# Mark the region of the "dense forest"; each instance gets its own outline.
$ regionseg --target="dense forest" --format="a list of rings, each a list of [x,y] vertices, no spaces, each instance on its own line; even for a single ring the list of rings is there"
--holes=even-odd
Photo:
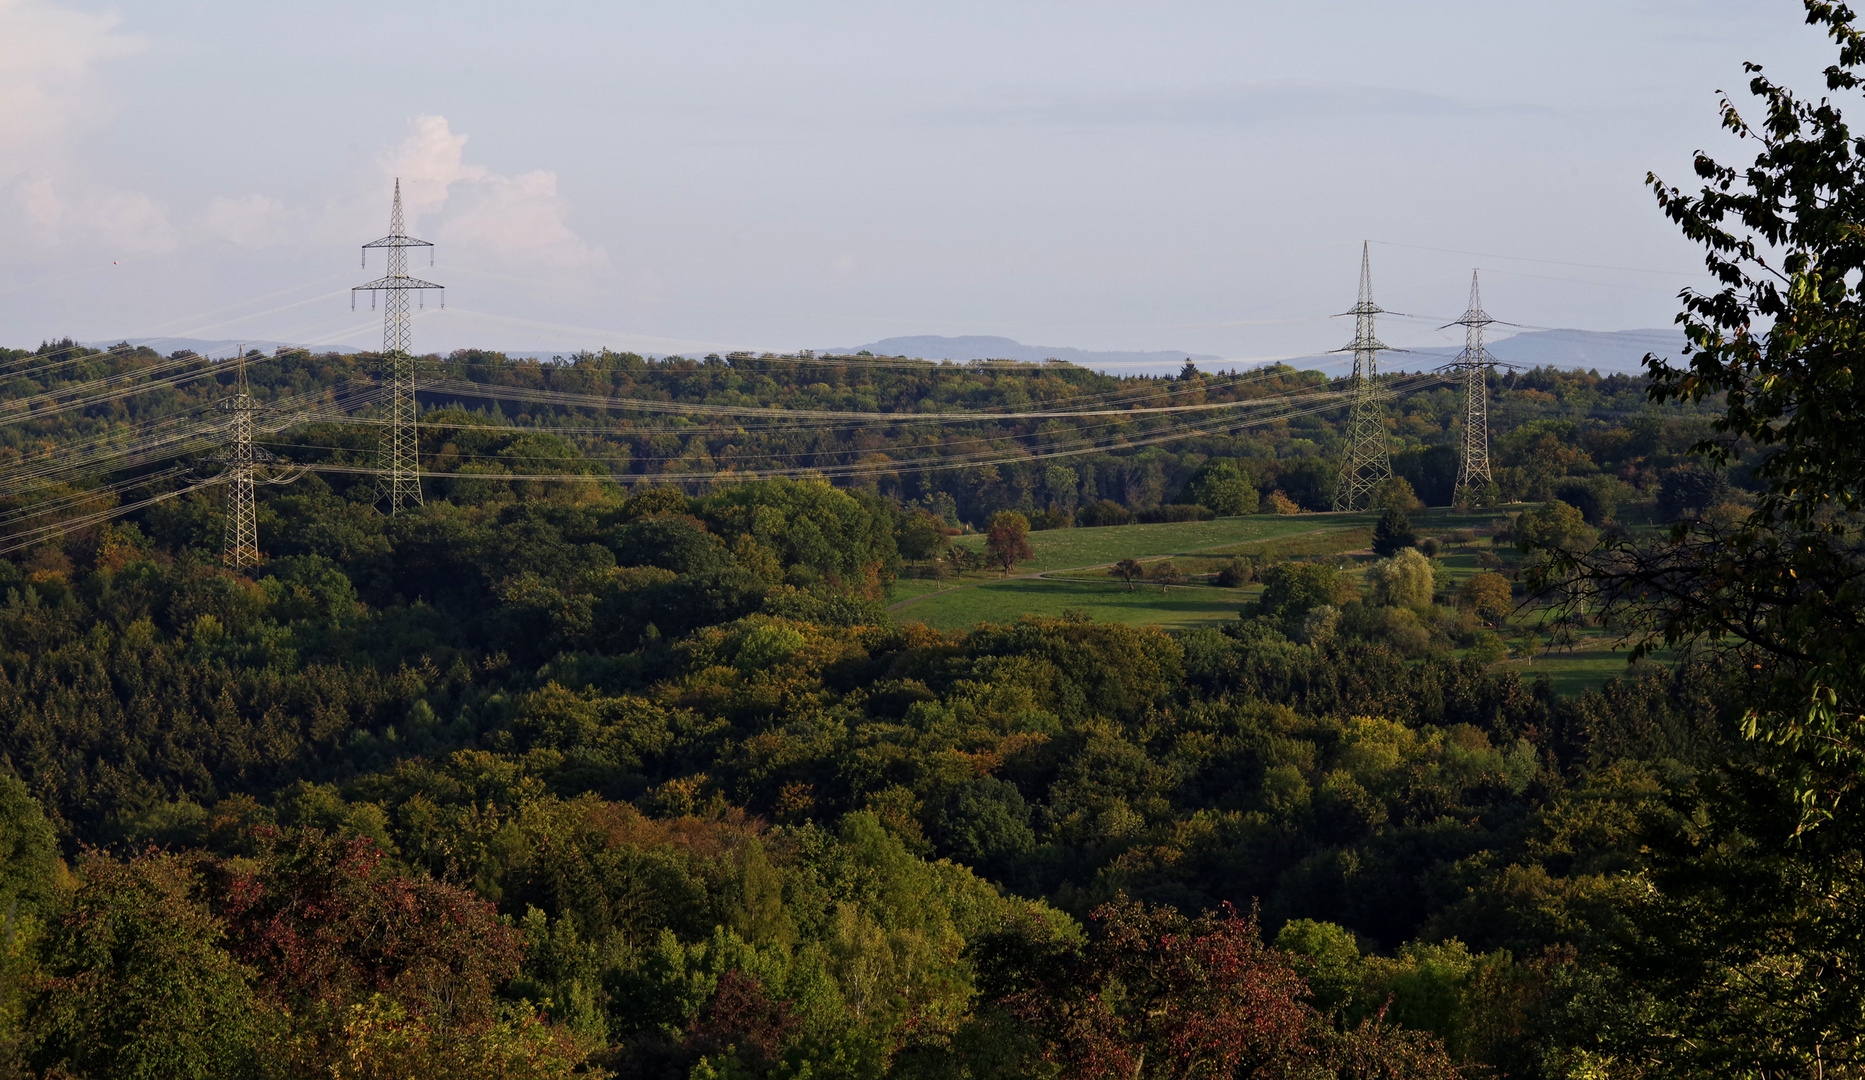
[[[940,364],[866,357],[649,358],[603,352],[541,363],[464,350],[421,364],[421,455],[434,495],[472,500],[483,496],[486,476],[579,474],[705,490],[765,471],[822,475],[930,513],[952,526],[981,527],[1000,509],[1022,511],[1036,527],[1116,523],[1169,506],[1202,503],[1218,513],[1254,512],[1275,491],[1300,509],[1330,509],[1342,451],[1343,382],[1280,365],[1232,374],[1200,372],[1190,363],[1176,378],[1116,377],[1064,365]],[[214,407],[232,384],[231,364],[181,353],[165,358],[143,348],[87,349],[66,341],[0,353],[0,399],[18,402],[0,434],[0,466],[35,483],[0,479],[0,530],[18,531],[11,518],[51,499],[87,509],[100,459],[121,480],[151,475],[175,483],[158,464],[182,455],[202,459],[224,438]],[[1696,403],[1655,408],[1638,377],[1537,369],[1492,374],[1494,501],[1604,498],[1613,503],[1654,493],[1666,473],[1689,465],[1687,449],[1707,432],[1708,412]],[[371,401],[375,357],[286,351],[248,362],[252,393],[274,412],[260,417],[261,446],[287,461],[373,467],[379,432],[341,410]],[[1462,389],[1441,375],[1387,375],[1393,469],[1418,499],[1437,507],[1453,501]],[[367,501],[373,479],[334,471],[328,482]],[[1212,462],[1240,469],[1239,481],[1200,484]],[[92,389],[115,382],[142,388],[137,393]]]
[[[1325,558],[1237,566],[1261,591],[1222,627],[1171,633],[1069,615],[938,632],[888,614],[892,584],[972,527],[1009,563],[1022,531],[1326,508],[1339,451],[1336,410],[1245,424],[1231,411],[1057,418],[1058,405],[1116,411],[1313,393],[1326,379],[1290,369],[1123,380],[1055,365],[923,365],[881,358],[580,356],[542,365],[473,353],[429,359],[423,418],[424,505],[383,515],[366,474],[301,466],[372,462],[367,356],[254,357],[253,393],[281,410],[263,440],[294,482],[260,488],[258,569],[223,566],[220,487],[149,501],[213,470],[211,411],[231,375],[196,358],[55,344],[9,354],[0,381],[7,553],[0,568],[0,1070],[29,1077],[1282,1078],[1859,1077],[1865,1069],[1865,824],[1857,791],[1865,754],[1865,474],[1857,364],[1865,158],[1830,105],[1808,103],[1752,72],[1761,151],[1745,173],[1699,158],[1700,193],[1654,184],[1662,210],[1705,246],[1722,291],[1684,298],[1689,356],[1653,359],[1645,379],[1541,370],[1498,379],[1491,524],[1458,539],[1415,529],[1405,512],[1450,501],[1458,404],[1449,389],[1395,375],[1389,420],[1396,471],[1361,587]],[[1600,689],[1565,695],[1464,644],[1470,629],[1525,603],[1623,637],[1646,659]],[[1495,567],[1480,587],[1442,588],[1436,546],[1481,541]],[[1845,9],[1808,5],[1843,48],[1828,90],[1852,91],[1865,48]]]

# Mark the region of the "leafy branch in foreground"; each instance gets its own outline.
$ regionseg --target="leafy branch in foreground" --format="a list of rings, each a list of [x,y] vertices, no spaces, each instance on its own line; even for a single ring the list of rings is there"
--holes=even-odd
[[[1823,819],[1854,786],[1865,757],[1865,625],[1865,523],[1859,502],[1865,487],[1865,396],[1858,379],[1865,352],[1865,138],[1854,137],[1831,98],[1806,101],[1748,64],[1749,88],[1766,109],[1762,121],[1751,124],[1726,97],[1721,104],[1723,127],[1761,146],[1753,164],[1738,170],[1699,152],[1694,167],[1704,186],[1693,195],[1649,177],[1662,211],[1705,248],[1705,264],[1721,289],[1682,293],[1687,365],[1647,356],[1654,401],[1723,400],[1711,435],[1692,448],[1717,468],[1747,462],[1763,488],[1752,511],[1739,521],[1683,520],[1658,541],[1618,540],[1586,550],[1554,550],[1533,575],[1532,586],[1564,593],[1570,605],[1590,607],[1630,631],[1640,656],[1660,647],[1697,647],[1739,662],[1749,690],[1745,729],[1750,738],[1782,747],[1808,767],[1798,784],[1806,825]],[[1848,7],[1809,0],[1806,17],[1839,45],[1839,61],[1825,71],[1828,91],[1859,90],[1865,42]]]

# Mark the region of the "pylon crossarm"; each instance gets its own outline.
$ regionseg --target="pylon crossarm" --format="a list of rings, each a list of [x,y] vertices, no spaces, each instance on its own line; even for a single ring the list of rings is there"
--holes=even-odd
[[[398,277],[386,277],[352,288],[352,292],[365,291],[397,291],[407,289],[444,289],[445,286],[402,275]]]
[[[402,235],[391,235],[371,242],[361,246],[365,249],[388,248],[433,247],[433,243]]]

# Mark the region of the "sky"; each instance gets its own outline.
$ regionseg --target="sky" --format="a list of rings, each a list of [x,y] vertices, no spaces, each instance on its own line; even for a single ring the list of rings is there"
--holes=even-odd
[[[1526,326],[1614,330],[1668,326],[1702,259],[1654,207],[1646,173],[1686,185],[1696,149],[1738,162],[1755,151],[1718,129],[1718,90],[1746,104],[1744,59],[1812,93],[1833,50],[1790,3],[1768,0],[1465,3],[1035,0],[703,0],[503,3],[0,0],[0,344],[169,337],[287,341],[336,348],[379,346],[380,317],[350,308],[349,288],[380,273],[357,249],[386,231],[392,181],[401,177],[412,233],[438,245],[412,272],[446,286],[446,309],[424,309],[414,329],[417,351],[617,348],[658,353],[839,348],[899,335],[993,335],[1082,349],[1181,350],[1246,361],[1327,351],[1348,341],[1363,242],[1370,252],[1384,340],[1398,346],[1448,343],[1478,266],[1490,315]]]

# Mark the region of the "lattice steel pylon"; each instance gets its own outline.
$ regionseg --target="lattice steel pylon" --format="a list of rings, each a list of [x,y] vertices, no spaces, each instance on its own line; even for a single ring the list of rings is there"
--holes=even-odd
[[[370,248],[386,249],[388,270],[384,277],[353,288],[352,294],[364,291],[383,294],[384,319],[383,360],[385,381],[390,384],[389,423],[384,429],[380,452],[380,498],[386,498],[391,516],[407,505],[420,505],[422,498],[419,478],[415,396],[409,291],[445,288],[407,274],[407,248],[423,247],[433,249],[432,243],[406,236],[399,178],[396,180],[389,235],[363,246],[363,266]]]
[[[223,561],[234,570],[251,570],[260,563],[254,495],[254,472],[257,465],[273,460],[273,455],[253,445],[253,415],[262,409],[248,391],[245,366],[245,346],[241,345],[236,364],[236,383],[234,396],[219,403],[219,408],[229,414],[229,443],[215,458],[226,466],[226,484]]]
[[[1377,353],[1391,349],[1376,339],[1375,316],[1385,310],[1373,303],[1370,282],[1370,257],[1364,243],[1358,302],[1348,313],[1356,318],[1355,340],[1336,352],[1352,352],[1354,356],[1348,429],[1348,449],[1342,464],[1333,505],[1336,511],[1366,510],[1377,488],[1392,477],[1382,397],[1377,381]]]
[[[1463,373],[1465,389],[1464,427],[1461,458],[1454,488],[1454,503],[1463,504],[1469,501],[1471,489],[1491,482],[1488,446],[1487,402],[1488,376],[1498,364],[1484,346],[1484,327],[1497,321],[1488,316],[1481,305],[1477,271],[1473,270],[1469,306],[1463,316],[1445,326],[1463,325],[1466,329],[1466,342],[1463,350],[1445,369]]]

